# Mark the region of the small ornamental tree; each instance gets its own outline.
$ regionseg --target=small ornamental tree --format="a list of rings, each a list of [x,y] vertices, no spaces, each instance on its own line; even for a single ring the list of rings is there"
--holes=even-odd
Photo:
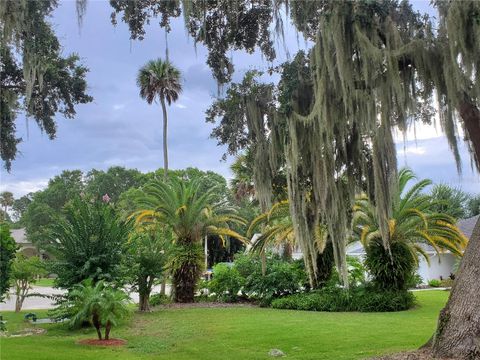
[[[9,227],[6,223],[0,223],[0,302],[2,302],[5,294],[8,290],[10,286],[11,268],[12,261],[15,257],[15,253],[17,248],[15,241],[11,235]]]
[[[32,287],[32,284],[35,283],[40,276],[46,275],[45,264],[37,257],[32,257],[28,258],[21,254],[17,254],[16,258],[12,265],[12,278],[14,282],[14,293],[16,297],[15,307],[15,311],[18,312],[22,309],[23,303]]]
[[[166,264],[168,253],[168,248],[171,242],[172,238],[171,232],[164,228],[152,227],[145,229],[139,229],[134,232],[126,245],[124,269],[128,279],[127,281],[132,285],[132,290],[139,292],[139,311],[149,311],[150,307],[149,298],[154,285],[158,281],[165,278],[164,269]]]

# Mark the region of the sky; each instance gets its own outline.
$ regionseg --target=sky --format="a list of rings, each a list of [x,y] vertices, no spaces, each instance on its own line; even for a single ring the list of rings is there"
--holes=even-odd
[[[57,116],[57,138],[53,141],[40,131],[34,122],[21,116],[17,120],[17,134],[25,140],[19,145],[20,153],[13,164],[11,173],[1,170],[0,191],[10,190],[16,197],[45,188],[49,179],[67,169],[79,169],[86,172],[93,168],[105,170],[115,165],[138,169],[144,172],[162,167],[162,114],[159,104],[149,105],[139,97],[136,76],[139,68],[149,60],[165,56],[165,33],[154,20],[148,28],[144,41],[131,41],[127,26],[120,21],[115,28],[110,21],[111,8],[108,1],[89,0],[82,27],[78,27],[74,1],[61,1],[51,20],[66,54],[77,52],[90,71],[87,76],[88,92],[95,100],[91,103],[77,106],[77,115],[73,120]],[[218,146],[216,140],[210,138],[211,124],[205,123],[205,112],[217,95],[217,86],[205,61],[207,52],[201,45],[194,47],[193,42],[187,35],[181,18],[173,22],[173,30],[168,36],[170,60],[181,70],[184,90],[178,101],[169,108],[169,166],[173,169],[192,167],[218,172],[227,178],[231,177],[229,166],[233,159],[220,160],[226,148]],[[436,182],[447,183],[473,193],[480,193],[480,177],[472,170],[468,153],[463,143],[460,150],[463,161],[462,176],[457,173],[453,157],[445,138],[433,127],[421,126],[416,129],[416,141],[411,130],[406,143],[400,135],[397,144],[399,166],[410,166],[420,178],[429,178]],[[236,68],[234,81],[239,81],[245,71],[253,68],[266,69],[270,66],[258,53],[250,55],[240,52],[231,52]],[[289,53],[293,54],[307,45],[287,24],[285,42]],[[274,65],[281,63],[288,58],[281,45]],[[428,1],[415,1],[415,6],[422,10],[428,9]]]

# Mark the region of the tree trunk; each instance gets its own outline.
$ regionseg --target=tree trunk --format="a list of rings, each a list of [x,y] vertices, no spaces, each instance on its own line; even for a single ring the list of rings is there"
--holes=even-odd
[[[97,334],[99,340],[102,340],[102,336],[100,328],[101,326],[99,317],[98,313],[95,312],[92,316],[92,322],[96,330]]]
[[[458,111],[464,123],[464,126],[468,137],[472,145],[472,147],[476,156],[476,160],[478,168],[480,169],[480,111],[470,100],[466,100],[460,104],[458,108]]]
[[[166,284],[167,278],[166,274],[164,274],[161,284],[160,295],[165,295],[166,291]]]
[[[189,303],[194,302],[195,289],[201,273],[203,267],[199,261],[194,259],[192,259],[183,262],[173,273],[173,285],[174,295],[173,297],[175,302],[184,303]]]
[[[163,117],[163,151],[164,165],[163,163],[164,169],[164,176],[165,182],[168,178],[168,149],[167,140],[168,122],[166,106],[164,97],[160,97],[162,109]]]
[[[266,256],[265,249],[262,249],[261,254],[261,266],[262,276],[266,276],[266,266],[267,268],[266,260]]]
[[[112,325],[110,321],[107,321],[105,327],[105,340],[109,340],[110,339],[110,335],[111,327]]]
[[[19,295],[16,296],[15,307],[15,312],[20,312],[23,304],[23,300],[21,296]]]
[[[150,311],[150,305],[149,300],[150,294],[148,293],[143,293],[139,294],[139,311],[143,312],[147,312]]]
[[[437,330],[434,336],[432,349],[435,357],[443,357],[463,359],[480,359],[480,263],[479,259],[480,251],[480,217],[477,222],[470,240],[466,249],[449,298],[446,307],[441,311],[438,322]]]

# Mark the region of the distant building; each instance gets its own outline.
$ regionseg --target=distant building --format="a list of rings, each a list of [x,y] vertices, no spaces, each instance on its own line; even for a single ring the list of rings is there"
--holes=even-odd
[[[33,243],[29,242],[26,236],[25,228],[20,229],[12,229],[11,234],[19,248],[18,251],[23,254],[27,257],[37,256],[43,259],[48,259],[49,255],[43,251],[39,251],[37,247]]]
[[[458,266],[458,259],[448,251],[438,254],[432,246],[428,245],[421,245],[429,256],[430,260],[430,265],[426,262],[424,258],[420,256],[419,263],[418,273],[422,278],[424,283],[428,283],[428,281],[433,279],[448,278],[450,275],[455,273]],[[475,225],[479,217],[479,215],[466,219],[459,220],[457,226],[469,240],[471,238]],[[362,259],[365,257],[365,251],[361,243],[358,241],[351,244],[347,247],[347,255],[358,257]]]

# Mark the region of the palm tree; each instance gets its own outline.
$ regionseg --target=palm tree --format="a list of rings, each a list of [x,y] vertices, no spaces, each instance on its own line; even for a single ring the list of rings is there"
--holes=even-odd
[[[204,237],[210,235],[218,235],[224,242],[226,236],[234,237],[242,241],[247,242],[245,238],[229,228],[229,223],[244,223],[243,219],[235,214],[224,202],[213,202],[217,192],[215,187],[205,192],[200,192],[201,180],[182,181],[172,178],[168,183],[156,181],[146,186],[142,195],[138,200],[139,210],[131,215],[136,219],[136,225],[158,222],[169,227],[175,236],[173,249],[168,263],[168,267],[173,277],[174,300],[178,302],[193,302],[195,287],[203,268],[202,259],[203,255],[201,243]]]
[[[162,106],[163,118],[163,144],[164,166],[164,175],[166,180],[168,175],[168,158],[167,135],[168,121],[167,117],[166,102],[169,105],[177,100],[182,90],[181,79],[181,72],[169,62],[160,59],[150,61],[139,70],[137,77],[137,83],[140,89],[140,96],[150,104],[158,98]]]
[[[122,291],[109,287],[102,280],[94,284],[92,280],[88,279],[75,286],[69,295],[70,298],[73,303],[73,311],[74,315],[69,322],[73,326],[77,326],[81,324],[86,320],[91,321],[95,328],[97,333],[98,339],[102,340],[101,326],[105,326],[105,340],[109,340],[111,327],[117,325],[118,321],[128,315],[129,311],[128,306],[128,296]]]
[[[354,208],[353,223],[355,236],[363,243],[367,255],[365,265],[372,274],[378,285],[382,287],[403,289],[406,281],[418,264],[418,255],[423,256],[429,264],[429,258],[423,245],[431,245],[438,254],[447,250],[460,257],[468,241],[455,224],[455,219],[449,215],[433,212],[437,205],[430,195],[421,193],[432,182],[427,179],[419,181],[408,189],[407,184],[416,177],[410,169],[401,169],[398,176],[398,191],[394,194],[392,216],[388,221],[389,227],[389,236],[386,247],[380,233],[378,217],[374,204],[365,196],[360,196],[356,201]]]
[[[0,194],[0,204],[3,208],[3,220],[6,220],[8,215],[7,211],[9,207],[11,207],[12,206],[14,202],[14,198],[13,193],[12,193],[8,191],[5,191]]]

